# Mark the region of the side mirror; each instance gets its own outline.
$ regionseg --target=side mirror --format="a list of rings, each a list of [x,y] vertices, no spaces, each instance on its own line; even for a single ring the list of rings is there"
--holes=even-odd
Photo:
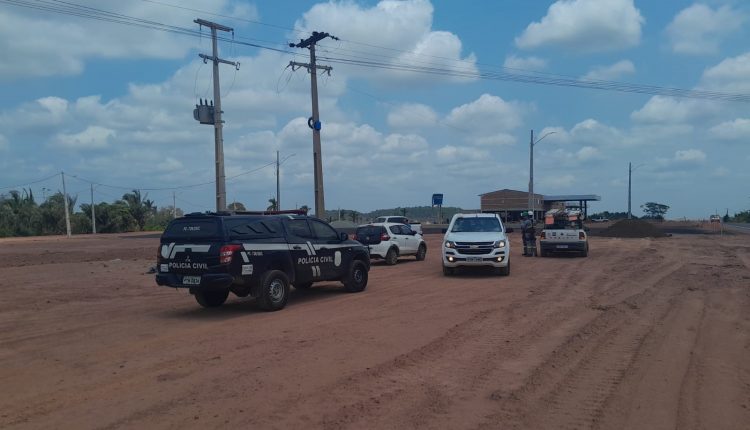
[[[447,233],[447,228],[443,228],[442,230],[441,228],[442,233]]]
[[[512,228],[506,228],[505,232],[507,233],[511,233],[515,230]]]
[[[348,234],[344,232],[340,232],[339,234],[339,238],[342,242],[348,240],[349,236]]]

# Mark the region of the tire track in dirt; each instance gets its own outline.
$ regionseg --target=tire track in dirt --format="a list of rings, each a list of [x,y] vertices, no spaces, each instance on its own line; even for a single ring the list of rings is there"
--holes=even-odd
[[[645,367],[659,376],[670,373],[677,382],[684,381],[691,355],[698,336],[694,327],[702,324],[704,314],[702,300],[694,297],[695,293],[707,279],[715,277],[715,271],[698,278],[679,268],[661,278],[670,282],[659,282],[633,296],[624,299],[576,335],[547,362],[539,368],[522,389],[509,392],[498,391],[496,395],[505,412],[493,415],[484,427],[491,428],[501,424],[505,427],[521,428],[675,428],[675,420],[652,415],[633,425],[623,424],[623,420],[611,419],[623,407],[622,396],[616,396],[624,381],[633,378],[636,368]],[[691,327],[694,334],[684,336],[679,348],[668,349],[662,352],[664,362],[675,359],[684,361],[682,367],[674,368],[673,363],[660,370],[649,367],[652,350],[673,331]],[[673,404],[667,415],[671,413],[677,416],[677,393],[670,397],[661,390],[651,390],[651,400],[670,399]],[[657,424],[665,421],[667,425],[662,427]]]
[[[323,427],[336,428],[354,426],[361,421],[386,426],[401,422],[417,427],[433,424],[440,416],[415,413],[433,398],[438,399],[449,415],[467,416],[455,413],[469,406],[475,409],[477,401],[489,408],[496,406],[488,400],[492,390],[487,388],[492,382],[510,375],[513,365],[504,366],[503,362],[530,359],[522,355],[533,355],[534,343],[562,325],[572,330],[599,314],[586,308],[579,298],[595,284],[601,275],[593,271],[584,270],[585,259],[578,259],[572,264],[565,260],[564,273],[551,269],[540,284],[549,286],[540,292],[534,291],[534,300],[520,300],[475,316],[435,341],[368,372],[357,375],[322,391],[335,393],[339,391],[348,392],[347,398],[360,397],[359,401],[347,402],[335,413],[327,415]],[[398,419],[381,422],[379,418],[386,407],[397,414]],[[351,396],[359,387],[374,385],[377,389]],[[540,315],[531,325],[527,320],[526,314]],[[626,253],[619,251],[627,265]],[[330,399],[332,394],[325,394],[325,398]]]

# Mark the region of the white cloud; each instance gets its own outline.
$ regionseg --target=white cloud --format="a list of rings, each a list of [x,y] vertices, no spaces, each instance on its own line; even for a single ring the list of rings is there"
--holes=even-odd
[[[437,113],[429,106],[422,104],[411,103],[409,104],[403,104],[396,107],[389,112],[387,116],[387,122],[390,128],[404,130],[415,130],[435,126],[438,118]]]
[[[3,151],[8,149],[9,147],[9,142],[7,138],[4,135],[0,134],[0,151]]]
[[[686,150],[679,150],[675,152],[674,160],[678,162],[687,163],[700,163],[705,161],[707,157],[703,151],[696,149],[688,149]]]
[[[406,135],[396,134],[387,136],[381,150],[393,152],[397,151],[401,153],[407,153],[419,151],[427,149],[429,146],[424,137],[413,134]]]
[[[569,173],[568,174],[556,175],[546,175],[538,179],[538,185],[540,189],[555,191],[568,190],[572,188],[576,183],[576,176]],[[535,175],[535,180],[537,176]]]
[[[589,146],[585,146],[577,151],[576,156],[578,160],[582,161],[597,160],[602,158],[600,150],[597,148]]]
[[[447,145],[440,148],[436,151],[439,160],[443,162],[453,163],[453,164],[461,162],[463,160],[469,160],[478,161],[486,158],[490,155],[487,151],[466,147],[459,147],[452,145]]]
[[[710,133],[715,137],[726,140],[737,140],[741,139],[746,140],[750,137],[750,119],[738,118],[731,121],[726,121],[711,128]]]
[[[523,107],[514,102],[506,102],[502,98],[484,93],[477,100],[454,108],[446,118],[445,121],[448,125],[463,129],[472,130],[478,133],[485,133],[490,132],[495,133],[499,131],[515,129],[522,124],[522,118],[521,114]]]
[[[174,172],[182,170],[184,167],[183,163],[171,157],[167,157],[164,161],[158,163],[157,168],[160,172]]]
[[[635,66],[630,60],[622,60],[608,66],[599,66],[595,67],[585,75],[584,74],[583,79],[592,80],[612,80],[620,78],[621,76],[635,73]]]
[[[110,139],[116,135],[115,131],[108,128],[93,125],[86,128],[86,129],[78,133],[71,134],[61,133],[57,135],[57,144],[62,147],[79,150],[88,149],[101,149],[107,147]]]
[[[478,145],[485,146],[496,146],[513,145],[516,143],[516,139],[513,135],[505,133],[499,133],[495,134],[486,136],[482,136],[472,140],[472,141]]]
[[[73,75],[81,73],[85,66],[85,62],[91,59],[135,58],[166,59],[182,59],[190,50],[199,46],[201,40],[187,38],[175,34],[130,26],[19,7],[5,7],[0,12],[0,51],[13,60],[0,63],[0,81],[61,75]],[[104,6],[101,1],[83,0],[76,3],[86,7],[102,8],[112,12],[181,27],[199,28],[193,21],[195,12],[147,2],[108,2]],[[233,9],[227,0],[207,2],[196,0],[186,0],[179,3],[184,7],[205,10],[216,13],[243,13],[243,18],[258,18],[253,5]]]
[[[515,55],[510,55],[506,57],[504,63],[504,67],[508,68],[534,71],[546,69],[547,65],[547,61],[541,58],[533,56],[525,57],[519,57]]]
[[[718,51],[720,42],[730,34],[739,30],[747,18],[745,14],[726,5],[720,7],[714,10],[710,6],[696,3],[680,11],[668,26],[666,32],[674,52],[685,54],[710,54]]]
[[[723,178],[728,177],[731,173],[731,171],[725,167],[721,166],[720,166],[713,170],[713,171],[711,175],[716,178]]]
[[[750,92],[750,51],[735,57],[725,59],[717,65],[710,68],[705,71],[702,77],[702,85],[710,89],[731,92]]]
[[[316,4],[296,22],[295,29],[304,34],[324,28],[343,40],[363,41],[372,39],[373,35],[377,34],[377,45],[404,51],[391,61],[392,64],[411,64],[424,65],[426,61],[433,66],[468,75],[469,76],[431,76],[407,71],[375,69],[343,65],[335,67],[339,70],[343,70],[347,75],[362,76],[381,82],[391,82],[424,83],[446,81],[462,82],[475,80],[476,71],[476,56],[472,53],[462,57],[462,42],[455,34],[445,31],[436,31],[432,30],[433,6],[428,0],[399,1],[395,0],[381,0],[374,6],[369,8],[353,2],[330,2]],[[355,45],[359,55],[367,57],[374,56],[382,58],[383,53],[382,49],[360,45]],[[319,43],[321,54],[340,46],[339,42],[327,40]]]
[[[642,108],[631,113],[631,119],[637,122],[646,123],[689,123],[699,118],[708,118],[715,114],[719,109],[716,103],[704,100],[688,99],[679,99],[671,97],[659,96],[653,96],[649,100]]]
[[[531,23],[520,36],[514,40],[518,48],[527,49],[546,47],[563,47],[572,51],[585,52],[596,52],[611,51],[636,46],[640,42],[641,30],[644,20],[639,11],[634,5],[632,0],[560,0],[550,6],[546,15],[538,22]]]

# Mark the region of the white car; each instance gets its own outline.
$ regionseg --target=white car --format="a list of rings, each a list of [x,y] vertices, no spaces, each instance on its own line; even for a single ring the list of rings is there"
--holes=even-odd
[[[419,234],[423,234],[422,230],[421,223],[417,222],[412,222],[405,217],[401,216],[380,216],[375,219],[374,223],[396,223],[409,225],[412,230]]]
[[[587,257],[589,251],[588,236],[582,224],[582,213],[578,210],[553,209],[546,212],[545,217],[545,224],[540,236],[539,245],[540,250],[539,254],[542,258],[549,256],[553,253],[575,253],[583,257]]]
[[[371,259],[384,259],[386,264],[393,265],[397,263],[399,257],[414,255],[417,261],[423,261],[426,256],[427,248],[425,242],[420,234],[412,230],[410,226],[406,224],[385,222],[362,225],[357,228],[354,239],[369,247]]]
[[[510,248],[505,229],[500,218],[497,214],[482,213],[476,214],[459,214],[454,215],[445,233],[442,252],[443,272],[446,276],[454,274],[456,268],[463,266],[468,267],[488,266],[494,268],[496,273],[505,276],[510,275]]]

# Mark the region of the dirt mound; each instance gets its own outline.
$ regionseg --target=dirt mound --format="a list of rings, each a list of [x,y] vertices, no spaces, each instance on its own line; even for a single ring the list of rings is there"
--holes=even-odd
[[[599,233],[599,236],[609,237],[632,238],[642,238],[651,237],[656,238],[665,237],[668,235],[659,228],[647,221],[634,219],[625,219],[617,222]]]

